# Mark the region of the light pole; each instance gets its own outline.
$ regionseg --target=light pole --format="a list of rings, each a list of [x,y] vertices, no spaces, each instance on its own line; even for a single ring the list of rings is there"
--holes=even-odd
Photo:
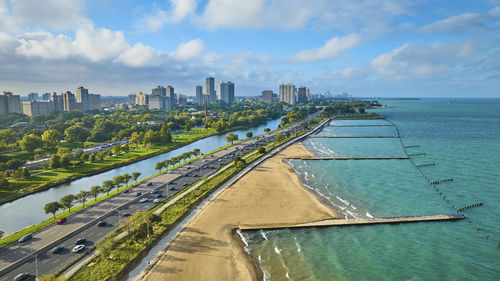
[[[37,257],[38,253],[36,252],[28,254],[31,256],[34,256],[35,260],[35,280],[38,280],[38,261]]]

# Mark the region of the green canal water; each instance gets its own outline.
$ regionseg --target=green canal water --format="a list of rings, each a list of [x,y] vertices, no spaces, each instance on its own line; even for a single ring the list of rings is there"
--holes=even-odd
[[[408,149],[408,153],[426,153],[426,155],[411,157],[416,164],[435,163],[435,166],[421,167],[422,174],[407,160],[290,161],[294,168],[302,177],[306,186],[337,208],[348,218],[385,217],[456,213],[456,209],[479,202],[485,205],[463,211],[468,219],[456,222],[438,222],[392,225],[336,227],[242,232],[247,245],[246,249],[263,271],[265,280],[500,280],[500,222],[500,99],[425,99],[409,101],[381,101],[392,107],[374,110],[384,115],[398,126],[405,145],[419,145]],[[342,139],[310,138],[303,143],[314,153],[319,156],[405,156],[404,151],[398,139]],[[393,127],[327,127],[318,135],[342,136],[397,135]],[[334,121],[338,125],[390,124],[385,120],[355,121]],[[439,192],[422,175],[435,180],[453,178],[453,182],[438,185]]]

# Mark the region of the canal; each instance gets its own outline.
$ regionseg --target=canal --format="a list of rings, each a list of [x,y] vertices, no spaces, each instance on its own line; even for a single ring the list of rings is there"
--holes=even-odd
[[[68,194],[76,194],[83,190],[89,190],[91,186],[100,185],[103,181],[111,179],[115,176],[135,172],[141,172],[140,179],[149,176],[157,172],[154,168],[156,163],[198,148],[202,153],[206,153],[226,145],[225,135],[215,135],[197,141],[166,153],[98,174],[76,180],[70,183],[60,185],[44,191],[27,196],[0,206],[0,230],[5,232],[4,236],[8,235],[20,229],[33,224],[37,224],[51,217],[51,214],[45,214],[44,209],[45,204],[53,201],[57,201],[62,197]],[[232,131],[238,135],[240,140],[246,138],[246,132],[252,132],[254,136],[263,134],[265,128],[276,129],[281,122],[281,118],[277,118],[259,126],[243,130]]]

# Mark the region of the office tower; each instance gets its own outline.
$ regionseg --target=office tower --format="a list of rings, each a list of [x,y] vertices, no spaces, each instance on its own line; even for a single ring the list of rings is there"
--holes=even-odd
[[[62,96],[59,96],[55,93],[57,92],[52,92],[50,96],[50,100],[53,104],[54,102],[54,109],[56,112],[60,112],[64,111],[64,105]]]
[[[272,103],[273,101],[273,91],[271,90],[266,90],[262,91],[262,101],[268,103]]]
[[[136,94],[136,97],[135,104],[140,105],[148,105],[148,97],[147,95],[142,93],[143,92],[140,92]]]
[[[63,110],[67,112],[73,111],[77,109],[77,105],[75,95],[73,94],[69,91],[66,92],[62,94]]]
[[[42,100],[46,100],[49,101],[50,99],[51,94],[49,93],[44,93],[42,96]]]
[[[128,102],[131,106],[132,105],[136,103],[136,94],[129,94],[128,97]]]
[[[299,87],[298,91],[297,100],[298,103],[306,103],[307,101],[307,92],[308,92],[306,87]]]
[[[165,108],[165,102],[167,97],[166,96],[156,95],[150,95],[148,99],[148,108],[151,109],[159,109],[164,110]]]
[[[166,94],[169,100],[167,102],[169,103],[166,105],[166,109],[169,110],[173,110],[175,107],[177,99],[176,95],[174,91],[174,87],[173,87],[169,85],[167,87]]]
[[[205,88],[206,94],[207,95],[209,99],[207,100],[210,102],[216,102],[217,99],[215,89],[214,83],[214,79],[213,77],[209,77],[207,78],[206,79],[206,84]]]
[[[152,89],[152,95],[155,96],[166,96],[167,91],[165,87],[161,86],[158,85],[157,87]]]
[[[204,96],[202,91],[202,87],[201,85],[197,85],[196,88],[196,95],[195,102],[198,104],[203,104],[204,102]]]
[[[32,93],[28,94],[28,100],[33,101],[37,100],[39,99],[38,94],[39,93]]]
[[[14,95],[10,92],[3,91],[3,95],[0,95],[0,115],[5,115],[11,113],[22,113],[21,103],[20,100],[20,96],[18,95]]]
[[[279,97],[279,101],[287,103],[291,105],[295,105],[296,98],[295,97],[296,89],[294,84],[293,83],[289,83],[287,84],[281,84],[280,86]]]
[[[55,110],[54,105],[55,105],[53,102],[44,100],[40,101],[41,100],[33,100],[31,101],[25,101],[22,103],[23,107],[23,113],[29,116],[46,115],[50,112]]]
[[[88,97],[88,110],[93,110],[100,109],[101,107],[101,95],[97,94],[89,94]]]
[[[218,86],[219,87],[218,92],[219,90],[219,100],[227,104],[232,104],[234,101],[234,85],[233,83],[229,81],[225,83],[226,82],[221,81]]]

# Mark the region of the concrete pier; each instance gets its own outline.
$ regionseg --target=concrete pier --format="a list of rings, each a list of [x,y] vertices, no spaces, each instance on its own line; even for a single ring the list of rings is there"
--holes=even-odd
[[[327,127],[394,127],[394,125],[390,124],[382,124],[378,125],[370,124],[372,125],[367,124],[365,125],[327,125]]]
[[[311,135],[310,138],[399,138],[399,136],[327,136]]]
[[[297,157],[287,158],[289,159],[310,160],[401,160],[410,159],[407,157],[402,157],[396,156],[394,157]]]
[[[294,224],[271,224],[249,225],[242,224],[239,228],[242,230],[277,229],[288,228],[322,227],[333,226],[345,226],[362,225],[385,224],[415,223],[418,222],[445,221],[453,221],[467,218],[465,216],[458,214],[441,214],[439,215],[417,216],[398,217],[382,218],[345,219],[330,219],[326,220],[302,223]]]

